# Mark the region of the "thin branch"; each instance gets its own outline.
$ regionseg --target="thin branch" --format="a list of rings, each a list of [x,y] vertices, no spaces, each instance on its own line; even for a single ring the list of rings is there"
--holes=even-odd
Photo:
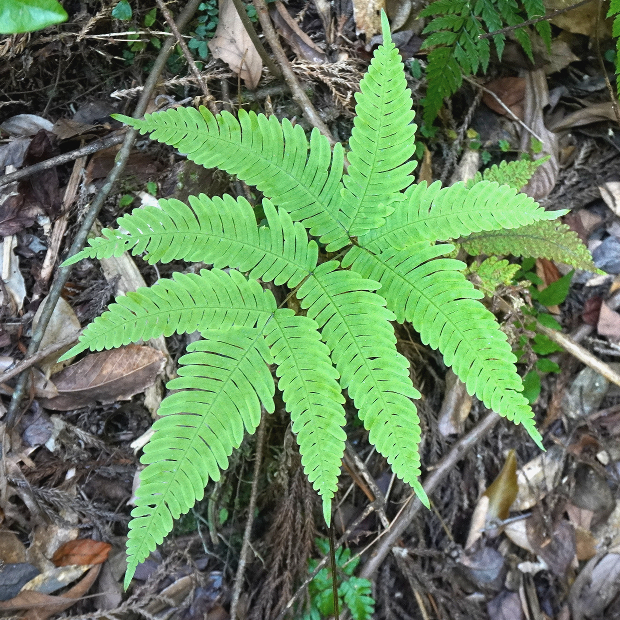
[[[498,35],[502,35],[519,29],[531,25],[533,25],[542,21],[550,21],[558,15],[568,12],[591,2],[593,0],[583,0],[564,8],[558,9],[546,15],[533,18],[516,25],[507,27],[502,29],[481,35],[479,35],[478,39],[487,39]]]
[[[440,461],[426,478],[423,487],[428,496],[431,496],[448,474],[474,445],[489,433],[501,418],[497,413],[491,412],[480,421],[465,435],[456,442],[445,457]],[[380,542],[363,566],[359,576],[369,579],[378,569],[384,560],[388,556],[402,534],[423,506],[417,497],[412,493],[408,502],[391,524],[389,529],[384,533]]]
[[[267,69],[275,76],[279,78],[283,77],[282,71],[278,65],[276,65],[267,52],[262,42],[258,36],[251,21],[248,16],[245,4],[242,0],[232,0],[243,25],[246,31]]]
[[[282,74],[290,89],[294,100],[301,108],[308,121],[327,137],[333,147],[336,142],[328,128],[318,114],[316,110],[298,81],[280,43],[270,18],[268,10],[264,0],[252,0],[265,36],[272,50],[278,64],[282,70]]]
[[[49,159],[0,177],[0,186],[28,177],[43,171],[90,154],[92,154],[120,143],[125,140],[126,134],[124,133],[115,133],[102,139],[95,140],[84,146],[64,154]]]
[[[498,95],[475,80],[465,75],[462,76],[464,80],[479,88],[486,93],[493,97],[501,107],[505,110],[508,115],[535,138],[540,142],[544,144],[544,140],[539,136],[520,119],[519,119],[509,107],[505,105]]]
[[[264,446],[266,423],[266,411],[261,411],[261,419],[257,433],[256,447],[251,492],[241,551],[232,594],[230,609],[230,620],[236,620],[237,616],[237,609],[242,588],[248,553],[251,545],[250,540],[258,491],[258,482],[259,478]]]
[[[101,189],[91,204],[85,216],[70,248],[68,257],[77,254],[82,248],[102,206],[124,169],[138,132],[131,127],[127,132],[122,146],[116,158],[114,165]],[[62,290],[70,275],[71,266],[65,267],[61,266],[53,283],[36,327],[33,332],[26,356],[27,358],[36,353],[43,338],[46,329]],[[142,117],[146,111],[151,96],[168,57],[177,41],[171,35],[163,44],[148,77],[143,91],[134,111],[134,117]],[[20,402],[24,395],[29,373],[24,372],[19,376],[6,418],[7,430],[13,428],[18,419]],[[177,22],[177,26],[181,29],[189,22],[200,4],[201,0],[189,0]]]
[[[217,110],[215,107],[214,100],[209,91],[207,83],[203,78],[185,41],[175,23],[172,15],[162,0],[155,0],[176,39],[180,47],[192,73],[200,86],[206,101],[206,103],[212,113],[217,115]]]
[[[620,112],[616,95],[610,81],[605,65],[600,46],[600,38],[599,34],[600,26],[600,21],[602,6],[602,0],[597,0],[597,10],[594,36],[596,53],[600,68],[604,77],[607,89],[610,96],[613,111],[617,121],[620,125]]]

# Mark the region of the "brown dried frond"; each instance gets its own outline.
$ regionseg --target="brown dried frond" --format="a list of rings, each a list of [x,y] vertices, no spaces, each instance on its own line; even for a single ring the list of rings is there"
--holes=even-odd
[[[0,58],[4,58],[8,61],[18,56],[26,49],[31,37],[31,33],[25,33],[23,34],[17,34],[9,36],[0,41]]]
[[[259,594],[250,614],[250,620],[268,620],[276,617],[293,595],[295,586],[306,576],[310,557],[316,532],[314,517],[315,494],[302,469],[300,456],[293,446],[294,442],[289,442],[290,447],[283,452],[282,461],[291,463],[285,480],[281,468],[279,473],[282,489],[282,493],[273,522],[266,537],[266,545],[269,550],[269,559],[265,574],[257,590]]]
[[[359,83],[363,75],[361,61],[350,58],[331,63],[312,63],[298,59],[291,64],[294,71],[301,79],[309,80],[326,85],[329,89],[336,102],[347,116],[353,117],[355,105],[354,93],[359,91]]]

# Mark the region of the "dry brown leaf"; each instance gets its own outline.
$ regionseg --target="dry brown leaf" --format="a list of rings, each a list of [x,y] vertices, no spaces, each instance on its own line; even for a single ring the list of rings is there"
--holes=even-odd
[[[599,190],[603,199],[607,205],[616,215],[620,215],[620,182],[614,181],[605,183],[599,187]]]
[[[438,429],[442,436],[447,437],[456,434],[462,433],[464,426],[464,422],[470,413],[473,401],[471,396],[468,393],[465,384],[460,380],[450,368],[446,374],[446,387],[444,399],[439,413],[437,423]],[[427,150],[425,146],[425,160]]]
[[[148,346],[138,345],[130,345],[117,349],[91,354],[52,377],[59,393],[57,398],[46,400],[42,399],[41,404],[45,407],[56,410],[71,410],[98,401],[105,403],[127,400],[136,394],[141,392],[154,383],[157,377],[163,370],[166,358],[162,353]]]
[[[250,89],[255,89],[259,83],[262,71],[262,60],[243,25],[232,0],[219,0],[219,20],[215,35],[208,45],[214,57],[222,60],[245,81],[246,86]]]
[[[543,258],[538,258],[536,261],[536,275],[542,280],[542,284],[537,286],[538,290],[542,291],[550,285],[558,280],[562,277],[556,265],[551,260]],[[553,306],[546,306],[552,314],[560,314],[559,306],[555,305]]]
[[[602,102],[589,105],[568,115],[562,119],[557,120],[549,125],[550,131],[558,132],[589,124],[607,121],[611,121],[616,122],[616,118],[611,102]]]
[[[418,175],[418,183],[425,181],[430,185],[433,181],[432,152],[426,147],[428,146],[424,145],[424,152]]]
[[[318,47],[306,33],[301,30],[297,23],[291,16],[285,6],[278,0],[269,5],[269,13],[279,33],[288,43],[298,57],[314,63],[324,63],[326,60],[325,52]]]
[[[493,80],[485,84],[485,88],[494,93],[519,119],[523,119],[526,82],[526,78],[512,77],[502,77]],[[507,115],[506,111],[493,96],[485,92],[482,100],[490,109],[501,115]]]
[[[559,577],[564,577],[569,566],[574,562],[576,556],[576,543],[574,527],[567,520],[560,520],[551,531],[546,531],[546,521],[539,510],[535,510],[530,518],[526,520],[528,539],[537,555],[542,558],[552,572]]]
[[[72,565],[88,565],[101,564],[107,560],[112,545],[108,543],[97,541],[90,539],[79,539],[66,543],[55,552],[52,558],[52,562],[58,567]]]
[[[514,450],[510,450],[503,467],[493,482],[486,490],[479,500],[475,509],[466,544],[466,548],[471,547],[475,541],[481,537],[482,531],[494,521],[503,520],[508,517],[510,507],[517,497],[518,487],[516,471],[517,467],[516,455]]]
[[[551,23],[566,31],[591,37],[595,35],[597,20],[597,13],[599,10],[599,2],[590,2],[586,4],[556,16],[551,21]],[[548,13],[560,9],[565,9],[575,4],[575,0],[544,0],[544,4]],[[611,38],[611,20],[600,19],[599,22],[599,38]],[[607,9],[602,10],[603,17],[605,16]]]
[[[385,9],[385,0],[353,0],[354,19],[356,27],[356,34],[360,34],[365,33],[367,42],[376,34],[381,33],[381,21],[380,14],[382,9]]]
[[[559,172],[559,141],[557,136],[546,128],[543,116],[543,110],[549,103],[547,80],[543,69],[528,72],[526,79],[523,122],[529,128],[542,140],[542,152],[532,153],[535,160],[549,155],[549,160],[539,167],[522,191],[536,200],[539,200],[549,195],[556,183]],[[533,138],[531,133],[520,126],[521,136],[521,142],[520,147],[523,152],[530,152]]]
[[[573,604],[573,617],[583,618],[584,611],[588,618],[596,618],[601,616],[607,606],[617,595],[620,590],[620,554],[614,553],[608,553],[599,561],[593,569],[589,580],[584,584],[577,580],[574,584],[574,588],[582,588],[577,593],[571,592],[571,597]],[[576,606],[581,614],[577,617]],[[590,562],[596,562],[595,558]]]
[[[22,620],[46,620],[52,616],[62,612],[70,607],[86,594],[95,581],[99,573],[100,565],[96,565],[86,574],[82,580],[62,595],[56,596],[26,590],[21,592],[15,597],[7,601],[0,602],[0,611],[21,611],[28,610],[26,614],[22,616]]]

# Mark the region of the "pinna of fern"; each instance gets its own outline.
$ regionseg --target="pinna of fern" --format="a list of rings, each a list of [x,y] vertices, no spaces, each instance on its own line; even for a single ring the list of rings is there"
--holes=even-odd
[[[413,185],[413,106],[402,64],[383,15],[384,37],[360,86],[346,174],[343,168],[344,148],[338,144],[331,153],[328,141],[314,130],[309,141],[299,126],[250,113],[212,115],[207,109],[175,109],[140,120],[118,117],[141,131],[174,146],[197,163],[219,167],[262,190],[265,222],[257,225],[255,211],[245,199],[190,197],[188,205],[173,199],[160,201],[160,209],[146,206],[118,219],[119,230],[106,229],[68,264],[84,257],[104,258],[130,251],[156,263],[182,259],[213,265],[197,274],[179,274],[122,297],[85,329],[78,344],[66,356],[88,349],[99,350],[162,335],[199,331],[202,336],[180,360],[179,376],[167,385],[174,392],[163,400],[153,439],[144,448],[144,468],[129,533],[127,584],[136,568],[172,529],[172,522],[202,496],[208,479],[217,480],[245,434],[255,432],[261,408],[272,412],[275,386],[266,365],[273,363],[286,408],[290,413],[305,472],[322,498],[326,522],[331,518],[331,500],[336,492],[345,437],[344,388],[355,405],[372,441],[397,475],[412,486],[425,505],[429,502],[420,483],[420,426],[414,401],[421,396],[410,380],[408,361],[397,351],[393,321],[411,321],[425,343],[440,350],[470,392],[499,413],[524,427],[541,446],[509,345],[495,318],[479,301],[481,296],[463,276],[464,263],[445,257],[453,246],[435,242],[480,231],[513,228],[552,218],[532,200],[495,182],[483,181],[471,188]],[[278,307],[274,295],[260,283],[274,282],[293,291],[306,316]],[[337,259],[325,260],[310,232],[329,250],[342,250]]]

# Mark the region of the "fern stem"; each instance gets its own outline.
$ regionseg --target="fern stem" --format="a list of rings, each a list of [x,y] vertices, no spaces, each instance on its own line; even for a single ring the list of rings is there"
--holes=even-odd
[[[237,611],[247,560],[247,556],[250,545],[250,539],[254,518],[258,489],[258,482],[264,446],[266,423],[266,412],[262,408],[261,419],[257,433],[256,447],[251,492],[248,510],[248,516],[246,522],[241,550],[232,596],[230,610],[230,620],[236,620],[237,616]]]

